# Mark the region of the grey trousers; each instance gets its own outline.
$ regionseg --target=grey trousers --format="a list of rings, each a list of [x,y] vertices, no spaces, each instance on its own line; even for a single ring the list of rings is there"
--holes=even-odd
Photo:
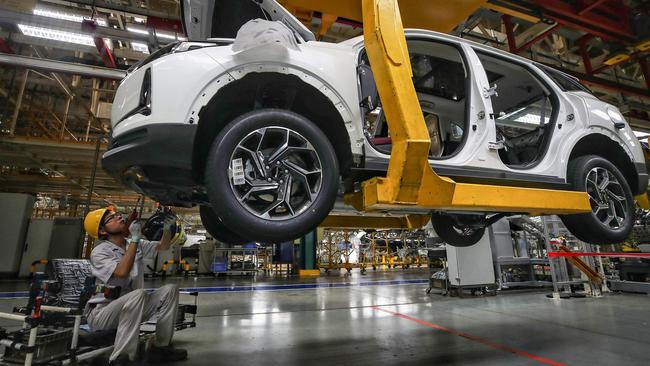
[[[134,290],[124,295],[104,306],[92,310],[87,319],[91,331],[96,331],[110,329],[117,329],[113,352],[108,359],[112,361],[122,354],[127,354],[131,360],[135,360],[141,323],[147,321],[156,321],[156,331],[155,346],[166,346],[170,344],[173,336],[179,298],[178,285],[168,284],[149,294],[142,289]]]

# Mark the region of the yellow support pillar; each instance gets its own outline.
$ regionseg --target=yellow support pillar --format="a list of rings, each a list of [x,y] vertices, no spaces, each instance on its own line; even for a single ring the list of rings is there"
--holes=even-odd
[[[373,178],[363,183],[361,192],[346,195],[346,202],[361,211],[383,210],[402,211],[454,210],[492,212],[511,212],[541,214],[566,214],[591,212],[591,207],[585,192],[564,191],[501,186],[457,183],[446,177],[440,177],[431,168],[428,161],[430,140],[412,79],[410,60],[397,0],[362,0],[365,44],[392,138],[392,152],[386,177]]]

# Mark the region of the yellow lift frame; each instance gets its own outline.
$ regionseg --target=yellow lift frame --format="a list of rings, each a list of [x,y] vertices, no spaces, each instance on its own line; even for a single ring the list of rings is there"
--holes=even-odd
[[[392,140],[392,152],[386,177],[377,177],[363,182],[361,191],[345,195],[345,202],[360,211],[386,211],[394,213],[426,212],[431,210],[526,213],[531,215],[552,214],[571,214],[591,212],[591,207],[586,192],[566,191],[491,185],[458,183],[447,177],[438,176],[429,165],[428,158],[430,140],[412,80],[412,71],[403,27],[397,0],[362,0],[365,45],[391,134]],[[402,223],[407,227],[421,220],[407,220]],[[329,218],[332,224],[339,220]],[[350,221],[343,226],[352,226]],[[367,217],[363,220],[373,221]],[[354,220],[351,216],[346,220]]]

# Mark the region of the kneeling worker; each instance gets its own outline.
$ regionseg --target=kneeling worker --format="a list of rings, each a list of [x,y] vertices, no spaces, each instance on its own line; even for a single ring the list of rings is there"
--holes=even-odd
[[[126,219],[119,213],[106,208],[90,212],[85,218],[84,227],[90,236],[100,240],[96,243],[91,255],[92,273],[102,283],[109,286],[120,286],[121,290],[118,298],[110,300],[104,298],[103,294],[95,295],[89,302],[87,313],[88,325],[92,331],[117,329],[113,352],[109,358],[109,365],[124,365],[135,360],[138,344],[141,321],[156,320],[156,332],[155,343],[148,354],[148,362],[168,362],[187,359],[186,350],[173,348],[171,344],[178,305],[178,287],[172,284],[166,285],[150,293],[144,292],[144,268],[143,259],[154,258],[156,251],[169,250],[171,237],[170,229],[174,221],[171,217],[165,221],[163,235],[160,241],[149,241],[142,239],[140,223],[133,222],[128,229],[130,236],[126,237]]]

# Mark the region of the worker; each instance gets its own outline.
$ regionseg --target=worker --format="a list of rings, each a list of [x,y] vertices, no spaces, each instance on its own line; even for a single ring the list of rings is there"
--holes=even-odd
[[[90,258],[93,276],[106,286],[120,287],[119,296],[113,299],[106,298],[103,293],[92,296],[86,308],[86,317],[91,331],[108,330],[117,330],[113,351],[109,357],[109,365],[126,365],[136,360],[141,321],[156,320],[156,332],[155,343],[146,355],[149,362],[169,362],[187,359],[187,351],[171,346],[177,312],[179,294],[177,285],[168,284],[150,293],[144,291],[144,259],[154,258],[156,251],[164,251],[169,249],[172,235],[170,229],[175,220],[170,216],[165,220],[162,238],[158,241],[149,241],[142,239],[141,225],[136,221],[127,226],[127,222],[122,214],[105,207],[88,213],[84,221],[84,227],[90,236],[98,240],[95,245]]]

